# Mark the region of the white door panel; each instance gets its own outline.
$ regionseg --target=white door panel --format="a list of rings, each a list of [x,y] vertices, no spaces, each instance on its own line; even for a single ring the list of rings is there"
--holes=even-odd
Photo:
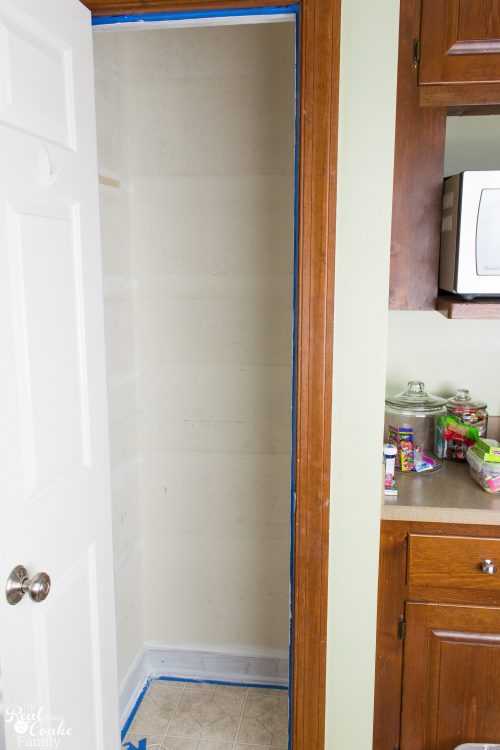
[[[14,607],[0,594],[0,660],[4,706],[37,707],[52,718],[45,727],[60,731],[57,747],[63,750],[107,750],[119,747],[108,443],[92,57],[90,13],[75,0],[2,0],[0,11],[0,281],[0,448],[1,452],[0,533],[0,586],[4,586],[9,572],[17,564],[24,564],[31,575],[43,569],[52,577],[52,588],[45,602],[35,603],[27,595]],[[22,747],[19,721],[6,721],[7,750]]]

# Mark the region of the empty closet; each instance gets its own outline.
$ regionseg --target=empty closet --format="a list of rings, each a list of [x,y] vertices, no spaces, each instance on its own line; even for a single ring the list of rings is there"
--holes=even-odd
[[[94,28],[94,50],[111,458],[119,676],[124,696],[134,670],[143,669],[154,675],[287,685],[290,615],[290,561],[294,294],[295,24],[293,18],[271,19],[264,23],[206,21],[182,28],[109,25]]]

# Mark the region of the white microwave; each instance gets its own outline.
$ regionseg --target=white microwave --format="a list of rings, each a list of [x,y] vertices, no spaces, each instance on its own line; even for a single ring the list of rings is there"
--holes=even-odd
[[[479,296],[500,296],[500,169],[489,171],[466,171],[445,179],[443,192],[439,281],[440,289],[469,299]]]

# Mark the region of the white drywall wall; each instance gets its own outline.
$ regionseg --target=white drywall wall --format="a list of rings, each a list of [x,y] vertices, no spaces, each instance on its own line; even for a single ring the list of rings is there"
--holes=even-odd
[[[142,616],[142,587],[140,557],[139,468],[137,433],[136,376],[133,335],[133,318],[132,271],[129,235],[129,197],[127,181],[128,166],[125,150],[126,127],[123,53],[120,35],[94,36],[94,47],[99,168],[101,175],[112,179],[120,187],[101,185],[100,190],[105,325],[108,383],[114,551],[119,681],[124,678],[143,641]]]
[[[135,346],[138,371],[139,445],[141,456],[141,503],[143,548],[144,638],[173,645],[286,654],[288,643],[293,231],[294,54],[294,26],[290,23],[267,25],[134,32],[123,34],[126,61],[129,174],[131,189],[131,237],[135,284]]]

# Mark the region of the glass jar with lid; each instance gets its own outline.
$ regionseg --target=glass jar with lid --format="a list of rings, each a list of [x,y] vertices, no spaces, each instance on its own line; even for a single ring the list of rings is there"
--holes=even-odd
[[[396,468],[404,472],[423,473],[431,473],[441,467],[443,454],[443,435],[442,430],[446,413],[445,399],[426,393],[423,381],[410,381],[405,392],[386,398],[385,417],[385,440],[397,447]]]
[[[468,448],[474,445],[478,438],[486,437],[488,420],[487,406],[485,402],[471,398],[469,390],[460,388],[455,395],[446,402],[446,423],[443,432],[443,449],[446,460],[465,461]]]

